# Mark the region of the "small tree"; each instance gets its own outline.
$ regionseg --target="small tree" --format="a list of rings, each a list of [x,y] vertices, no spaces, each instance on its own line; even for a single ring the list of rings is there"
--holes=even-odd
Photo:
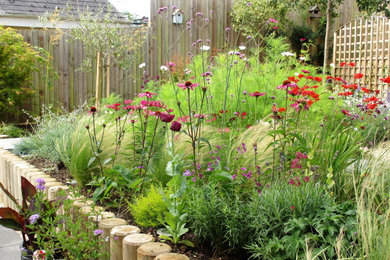
[[[133,64],[135,55],[138,52],[144,41],[146,36],[144,33],[146,27],[129,28],[130,24],[125,25],[116,23],[116,18],[109,9],[107,13],[103,15],[103,10],[94,14],[87,10],[83,11],[78,11],[78,16],[76,20],[78,21],[78,26],[71,29],[70,33],[73,39],[82,41],[87,54],[87,58],[84,62],[84,68],[90,68],[93,60],[96,59],[96,96],[95,94],[97,104],[103,95],[99,91],[101,82],[105,80],[106,96],[110,95],[110,68],[116,64],[124,69],[128,69]],[[99,73],[102,67],[104,67],[104,74]]]
[[[0,27],[0,115],[3,119],[7,114],[18,113],[18,107],[23,101],[27,97],[33,93],[33,91],[30,84],[33,71],[37,70],[40,63],[45,63],[45,57],[38,51],[32,48],[29,44],[25,42],[22,35],[17,33],[15,29]]]

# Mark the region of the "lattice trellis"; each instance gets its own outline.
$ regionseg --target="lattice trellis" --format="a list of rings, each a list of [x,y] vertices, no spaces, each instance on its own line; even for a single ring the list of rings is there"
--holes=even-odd
[[[335,66],[333,69],[333,76],[340,77],[350,83],[358,83],[366,85],[366,88],[381,90],[382,96],[388,96],[390,89],[388,85],[383,83],[378,79],[390,76],[390,20],[384,17],[374,17],[368,20],[362,18],[351,21],[339,29],[334,34],[333,57],[333,62]],[[359,81],[353,78],[356,73],[363,73],[364,77]],[[339,66],[343,62],[354,62],[356,66]]]

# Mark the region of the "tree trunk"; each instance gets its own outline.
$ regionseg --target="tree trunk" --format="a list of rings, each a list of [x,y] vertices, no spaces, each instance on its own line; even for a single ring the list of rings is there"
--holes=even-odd
[[[332,8],[333,0],[328,0],[327,4],[326,17],[327,22],[326,25],[325,43],[324,52],[323,73],[324,74],[325,74],[328,66],[329,52],[329,47],[328,43],[329,41],[330,29],[332,21],[332,16],[331,18],[332,12]]]

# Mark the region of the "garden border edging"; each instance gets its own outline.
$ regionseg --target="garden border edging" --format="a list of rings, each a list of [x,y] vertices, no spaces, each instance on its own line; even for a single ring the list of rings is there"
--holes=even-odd
[[[134,239],[132,235],[138,233],[139,228],[134,226],[127,225],[127,220],[115,218],[115,214],[110,212],[102,212],[97,216],[91,216],[88,214],[91,209],[90,205],[95,204],[90,200],[85,200],[75,199],[72,210],[71,215],[84,215],[89,220],[97,222],[97,227],[105,230],[106,235],[105,244],[102,248],[111,253],[110,260],[127,260],[150,259],[155,259],[158,255],[153,256],[153,252],[138,252],[138,248],[142,245],[148,243],[158,243],[156,242],[151,242],[142,238],[136,243],[129,244],[124,242],[126,237],[130,236]],[[68,190],[69,186],[57,181],[50,176],[21,158],[5,149],[0,148],[0,183],[16,198],[18,202],[22,201],[21,180],[22,175],[33,184],[36,184],[36,179],[41,178],[45,180],[45,188],[43,192],[47,196],[48,200],[53,200],[57,198],[57,195],[60,190]],[[6,195],[2,189],[0,189],[0,202],[5,207],[10,207],[18,212],[18,206],[9,198]],[[122,243],[110,243],[110,238],[115,237],[116,231],[123,241]],[[179,254],[171,254],[171,260],[180,259],[189,259],[187,256]],[[124,253],[137,250],[137,255],[127,255]],[[61,208],[59,212],[63,212],[63,208]],[[114,233],[111,232],[116,227]]]

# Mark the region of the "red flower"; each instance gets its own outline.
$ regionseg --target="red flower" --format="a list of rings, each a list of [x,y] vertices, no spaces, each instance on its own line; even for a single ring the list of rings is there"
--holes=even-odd
[[[314,80],[320,83],[321,81],[322,83],[322,78],[320,77],[315,77]]]
[[[166,113],[160,113],[160,118],[162,122],[168,123],[172,121],[174,119],[175,115],[170,114]]]
[[[295,210],[295,206],[291,206],[291,210]]]
[[[248,95],[254,97],[258,98],[258,97],[266,95],[266,93],[261,93],[257,91],[252,93],[251,93]]]
[[[348,66],[354,67],[355,65],[356,64],[352,62],[348,64],[350,65]]]
[[[170,129],[175,132],[179,132],[181,129],[182,124],[177,121],[173,121],[171,125]]]
[[[381,81],[385,83],[390,84],[390,76],[389,76],[385,78],[380,78]]]
[[[241,118],[244,119],[245,119],[245,118],[247,114],[246,112],[242,112],[241,114]]]
[[[286,108],[284,108],[280,107],[278,110],[279,113],[285,112],[286,110]]]
[[[225,110],[220,110],[219,113],[223,114],[228,112],[228,110],[223,111]]]
[[[357,79],[361,79],[364,75],[362,73],[358,73],[354,75],[354,78]]]
[[[343,62],[339,64],[341,65],[339,66],[343,67],[348,64],[345,62]]]
[[[106,105],[107,108],[110,108],[114,110],[118,111],[119,109],[120,104],[119,103],[115,103],[112,105]]]
[[[94,113],[98,112],[97,111],[97,108],[95,106],[91,106],[93,107],[90,107],[90,111],[89,114]]]

